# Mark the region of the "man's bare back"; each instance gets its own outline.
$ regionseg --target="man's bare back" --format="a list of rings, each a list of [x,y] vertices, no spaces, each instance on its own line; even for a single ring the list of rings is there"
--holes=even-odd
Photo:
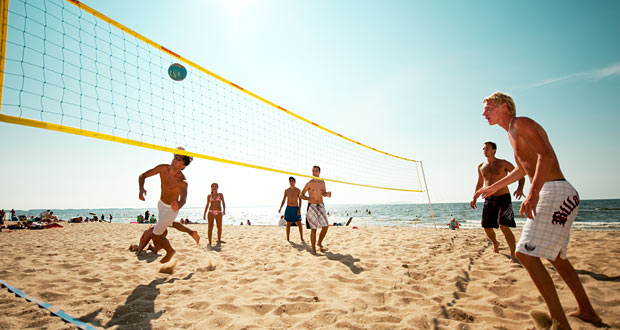
[[[551,162],[544,165],[549,167],[548,171],[544,176],[540,178],[543,182],[551,181],[564,178],[559,166],[559,163],[545,131],[540,125],[530,118],[524,117],[515,117],[510,123],[508,132],[510,142],[514,150],[516,160],[521,166],[530,179],[530,181],[534,181],[538,159],[536,151],[542,150],[551,157]],[[531,136],[536,136],[536,139],[532,139]],[[547,169],[542,170],[547,171]]]

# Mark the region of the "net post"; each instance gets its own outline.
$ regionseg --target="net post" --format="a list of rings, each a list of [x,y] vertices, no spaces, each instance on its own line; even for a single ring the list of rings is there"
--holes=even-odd
[[[1,31],[0,48],[0,113],[1,111],[2,97],[2,93],[4,85],[4,72],[5,60],[6,46],[8,19],[8,14],[9,0],[0,0],[0,27]]]
[[[422,174],[424,181],[425,190],[427,195],[428,203],[431,216],[432,219],[434,224],[435,229],[437,229],[436,222],[435,220],[431,202],[429,193],[428,191],[427,182],[424,171],[422,161],[419,161]]]

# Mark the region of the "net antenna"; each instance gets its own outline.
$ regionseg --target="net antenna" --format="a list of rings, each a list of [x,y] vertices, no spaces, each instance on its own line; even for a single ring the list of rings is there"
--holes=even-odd
[[[326,181],[372,188],[409,192],[423,192],[420,177],[421,162],[389,153],[342,135],[303,117],[252,92],[208,70],[192,61],[130,29],[77,0],[0,0],[2,27],[0,70],[0,121],[84,136],[283,174],[312,178],[308,173],[313,165],[320,165]],[[181,78],[169,76],[168,70],[179,63],[186,70]],[[177,150],[176,146],[183,146],[185,151]]]

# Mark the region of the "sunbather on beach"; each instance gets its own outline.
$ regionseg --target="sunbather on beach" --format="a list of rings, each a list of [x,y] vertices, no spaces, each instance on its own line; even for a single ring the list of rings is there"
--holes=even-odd
[[[161,186],[161,193],[158,205],[159,219],[153,228],[152,235],[153,242],[162,248],[166,251],[166,255],[160,262],[165,263],[171,260],[176,251],[172,247],[167,238],[163,235],[169,226],[173,225],[180,208],[185,205],[187,196],[187,182],[185,177],[181,171],[192,162],[192,157],[175,154],[171,164],[161,164],[145,172],[139,176],[139,199],[144,201],[146,193],[144,186],[145,179],[156,174],[160,174]],[[188,228],[177,223],[174,227],[189,234],[198,244],[200,238],[197,232],[189,230]],[[181,150],[185,150],[181,147],[177,148]]]
[[[595,311],[574,268],[567,258],[567,251],[570,235],[570,228],[576,217],[580,202],[579,195],[575,189],[565,178],[560,168],[557,157],[550,143],[548,136],[543,127],[528,117],[517,117],[515,104],[511,96],[496,92],[483,100],[484,106],[483,115],[490,125],[498,125],[507,131],[509,140],[513,148],[517,167],[502,179],[476,192],[473,198],[493,196],[497,191],[518,180],[527,174],[531,182],[529,193],[521,205],[520,215],[527,217],[517,248],[516,256],[525,268],[545,301],[552,317],[559,323],[558,329],[570,329],[570,325],[562,306],[552,279],[540,258],[548,259],[572,292],[578,304],[578,310],[569,314],[588,322],[600,323],[601,319]]]
[[[321,251],[325,251],[322,242],[326,235],[329,226],[327,214],[323,201],[323,197],[331,197],[331,192],[327,192],[324,180],[316,179],[312,178],[304,187],[301,194],[301,198],[309,201],[306,217],[306,221],[310,225],[311,233],[311,241],[313,252],[316,253],[316,232],[318,228],[321,228],[317,245]],[[312,170],[312,174],[315,178],[320,176],[320,167],[315,165]],[[305,196],[307,191],[309,196]]]
[[[152,240],[154,226],[150,226],[149,228],[144,231],[141,237],[138,245],[131,245],[129,250],[135,250],[137,255],[141,254],[145,247],[149,244],[147,250],[151,250],[156,253],[162,248],[158,245],[154,241],[152,245],[148,243]],[[162,237],[166,237],[168,233],[167,228],[161,236]]]
[[[215,220],[217,227],[217,243],[218,245],[222,243],[221,239],[222,231],[222,219],[225,214],[225,208],[226,208],[223,194],[218,192],[219,187],[217,183],[213,183],[211,186],[211,194],[208,195],[207,201],[203,215],[203,220],[208,220],[208,237],[209,245],[213,244],[212,243],[212,232]]]
[[[285,210],[284,219],[286,222],[286,237],[287,241],[290,241],[290,228],[292,224],[296,224],[298,227],[301,241],[303,241],[303,228],[301,224],[301,218],[300,214],[301,206],[301,192],[295,185],[296,181],[294,177],[291,176],[289,179],[289,183],[290,187],[285,190],[283,199],[278,213],[280,213],[283,206],[286,201],[287,205]]]

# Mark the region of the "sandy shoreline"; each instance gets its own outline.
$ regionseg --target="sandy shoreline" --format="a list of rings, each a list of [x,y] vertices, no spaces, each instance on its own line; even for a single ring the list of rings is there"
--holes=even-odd
[[[500,232],[500,254],[494,253],[482,230],[461,230],[457,231],[390,227],[331,227],[325,242],[329,252],[313,256],[301,242],[295,227],[291,232],[292,243],[286,242],[284,228],[259,226],[224,226],[222,250],[207,249],[207,225],[191,225],[203,238],[198,247],[189,236],[172,229],[168,235],[177,252],[174,258],[178,263],[173,275],[161,274],[157,256],[151,253],[137,257],[126,248],[137,241],[147,225],[88,223],[84,224],[67,224],[61,229],[0,233],[0,278],[25,292],[99,328],[134,329],[292,328],[451,329],[528,329],[534,326],[529,316],[531,310],[547,311],[545,305],[524,269],[507,263],[508,250]],[[573,231],[568,254],[600,316],[610,328],[620,328],[620,248],[616,232]],[[0,292],[0,329],[42,328],[53,329],[72,329],[66,323],[7,291],[5,287]],[[565,310],[573,311],[577,306],[569,290],[555,271],[550,270]],[[573,329],[596,329],[593,325],[570,318]],[[307,242],[310,232],[306,230],[304,234]]]

